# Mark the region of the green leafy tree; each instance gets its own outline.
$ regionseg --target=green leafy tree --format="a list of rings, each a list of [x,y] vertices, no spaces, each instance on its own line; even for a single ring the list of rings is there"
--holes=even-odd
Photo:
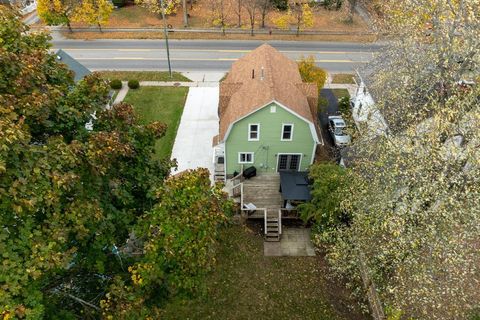
[[[392,41],[368,67],[372,74],[369,90],[375,93],[376,105],[388,122],[391,131],[379,137],[363,136],[355,140],[356,157],[349,171],[352,175],[351,182],[346,191],[350,196],[342,201],[342,206],[352,214],[351,225],[339,230],[329,256],[332,266],[355,283],[360,284],[359,265],[363,265],[377,289],[378,296],[391,314],[400,314],[402,318],[429,319],[468,319],[479,307],[480,293],[478,289],[480,252],[477,247],[480,236],[480,163],[479,134],[480,120],[478,75],[480,68],[480,1],[433,0],[407,1],[384,1],[385,20],[383,31],[391,36]]]
[[[155,191],[157,203],[152,210],[145,214],[134,231],[135,237],[141,244],[136,250],[141,254],[139,259],[128,268],[129,273],[123,279],[118,276],[102,303],[103,312],[106,316],[117,317],[121,314],[121,319],[137,319],[148,315],[152,317],[158,316],[158,311],[154,306],[147,311],[145,304],[158,305],[159,297],[172,296],[180,293],[191,294],[201,290],[203,276],[211,270],[215,263],[215,252],[219,226],[227,221],[227,216],[232,210],[232,204],[219,186],[211,187],[208,169],[199,169],[181,173],[168,179],[163,186]],[[135,255],[135,249],[129,251]]]
[[[108,282],[122,267],[112,249],[118,243],[123,243],[137,217],[154,205],[152,190],[161,185],[172,164],[152,161],[155,139],[165,134],[165,126],[159,122],[144,126],[139,124],[131,106],[123,104],[108,110],[104,109],[107,99],[108,85],[94,74],[75,84],[71,72],[57,62],[55,56],[49,53],[48,37],[43,34],[30,33],[17,16],[6,8],[0,5],[0,110],[0,250],[2,257],[0,269],[0,314],[5,318],[52,319],[56,317],[67,318],[81,312],[87,316],[99,314],[98,300]],[[93,114],[98,118],[90,132],[85,129],[85,123],[91,119]]]
[[[314,238],[317,245],[322,245],[326,243],[331,243],[335,240],[331,238],[337,229],[347,225],[350,220],[348,213],[344,211],[341,205],[342,200],[347,196],[344,192],[348,184],[348,180],[345,169],[333,163],[319,163],[311,166],[309,170],[309,177],[313,182],[311,193],[312,197],[312,201],[299,205],[298,209],[301,217],[305,222],[313,220],[315,224],[314,230],[317,232]]]

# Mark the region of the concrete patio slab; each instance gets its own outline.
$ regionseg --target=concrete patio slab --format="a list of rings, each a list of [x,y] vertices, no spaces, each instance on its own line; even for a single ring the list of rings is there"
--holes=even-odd
[[[284,227],[280,242],[264,242],[264,256],[315,256],[315,250],[313,245],[310,239],[310,228],[285,228]]]
[[[219,121],[217,112],[219,99],[219,89],[218,84],[214,87],[191,87],[189,91],[179,127],[177,133],[172,152],[172,159],[176,158],[178,165],[178,170],[171,172],[174,174],[189,169],[195,169],[201,167],[209,169],[212,174],[213,170],[213,153],[212,140],[214,136],[218,134],[219,128]]]

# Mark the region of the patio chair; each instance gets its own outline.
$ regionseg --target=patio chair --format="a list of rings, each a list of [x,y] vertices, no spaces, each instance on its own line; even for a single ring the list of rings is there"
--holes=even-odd
[[[247,210],[247,214],[250,215],[254,213],[256,211],[257,207],[252,203],[248,203],[243,205],[243,209],[246,209]]]

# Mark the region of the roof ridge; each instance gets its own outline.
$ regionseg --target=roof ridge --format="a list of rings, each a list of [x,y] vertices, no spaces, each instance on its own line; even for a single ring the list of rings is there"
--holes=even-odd
[[[220,96],[229,96],[228,102],[224,99],[225,111],[220,116],[220,139],[224,139],[229,126],[234,122],[270,101],[277,101],[291,110],[310,121],[314,122],[314,117],[311,112],[307,96],[304,91],[310,91],[300,89],[297,83],[302,83],[301,77],[296,63],[270,45],[266,44],[249,53],[234,63],[227,78],[227,83],[230,85],[224,87],[225,91],[221,89]],[[238,88],[231,88],[232,83],[241,84]],[[264,69],[263,73],[260,69]]]

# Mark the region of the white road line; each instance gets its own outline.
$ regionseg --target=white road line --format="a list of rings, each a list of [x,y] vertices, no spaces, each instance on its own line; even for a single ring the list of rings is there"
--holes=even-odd
[[[87,61],[89,60],[93,61],[98,60],[98,61],[119,60],[134,60],[155,61],[167,61],[167,58],[156,58],[134,57],[124,57],[92,58],[87,58],[79,57],[75,60],[83,61]],[[171,58],[170,61],[237,61],[237,58]],[[369,61],[365,61],[359,60],[360,61],[350,60],[319,59],[313,61],[317,63],[366,63]],[[295,61],[300,61],[299,59]]]
[[[141,48],[123,49],[109,48],[111,49],[97,48],[90,48],[86,49],[84,48],[62,48],[62,50],[67,51],[107,51],[130,52],[149,52],[160,51],[164,52],[166,48],[151,49]],[[326,51],[304,50],[280,50],[280,52],[285,53],[291,53],[324,54],[373,54],[369,51]],[[171,49],[170,52],[206,52],[229,53],[248,53],[253,50],[224,50],[220,49],[218,50],[208,49]]]

